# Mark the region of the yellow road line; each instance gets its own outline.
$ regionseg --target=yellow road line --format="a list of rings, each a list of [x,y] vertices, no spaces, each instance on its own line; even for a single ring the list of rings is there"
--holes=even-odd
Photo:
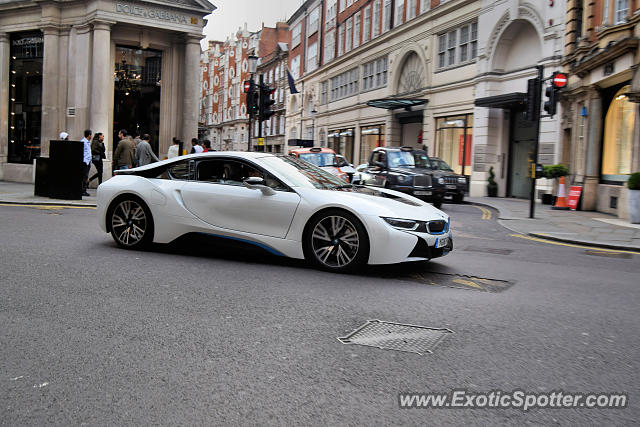
[[[610,253],[628,253],[633,254],[640,255],[640,252],[632,251],[611,249],[582,245],[561,242],[528,236],[523,235],[519,234],[510,234],[511,237],[515,237],[538,242],[556,245],[576,248],[593,250],[598,251]]]
[[[39,209],[44,210],[72,209],[96,209],[96,207],[90,206],[77,206],[55,205],[47,205],[25,204],[1,203],[0,202],[0,206],[19,207],[26,207]]]
[[[490,220],[492,217],[492,211],[486,208],[481,206],[474,205],[472,206],[482,211],[482,220]]]
[[[484,288],[480,286],[474,282],[470,280],[460,279],[453,279],[452,282],[457,284],[461,284],[462,285],[476,288],[481,289],[483,289]]]

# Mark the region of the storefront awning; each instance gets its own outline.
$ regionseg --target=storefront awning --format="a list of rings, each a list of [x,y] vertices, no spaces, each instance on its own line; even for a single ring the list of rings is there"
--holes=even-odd
[[[507,109],[521,109],[525,107],[527,94],[522,92],[515,92],[507,94],[480,98],[475,99],[475,106],[480,107],[498,108]]]
[[[368,106],[390,110],[402,108],[409,109],[414,106],[423,105],[429,102],[427,99],[409,99],[389,98],[384,99],[378,99],[366,102]]]

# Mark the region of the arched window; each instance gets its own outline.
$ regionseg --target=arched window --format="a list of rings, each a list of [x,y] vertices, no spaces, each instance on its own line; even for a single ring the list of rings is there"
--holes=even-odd
[[[626,85],[619,90],[614,97],[610,105],[606,115],[603,145],[602,168],[602,178],[606,180],[615,181],[624,181],[627,179],[621,175],[631,174],[632,143],[635,117],[634,112],[635,103],[630,102],[626,94],[629,90],[630,86]]]

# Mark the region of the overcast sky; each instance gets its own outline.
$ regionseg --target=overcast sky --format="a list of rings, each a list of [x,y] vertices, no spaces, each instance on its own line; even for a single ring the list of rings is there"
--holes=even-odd
[[[208,23],[204,30],[207,40],[217,40],[224,41],[233,34],[246,23],[249,31],[256,31],[261,28],[262,22],[269,27],[274,27],[277,21],[286,21],[297,9],[303,2],[303,0],[210,0],[217,8],[212,15],[207,15]]]

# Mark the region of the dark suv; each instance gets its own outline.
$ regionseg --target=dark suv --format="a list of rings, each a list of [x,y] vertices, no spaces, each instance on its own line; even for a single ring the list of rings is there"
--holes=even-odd
[[[453,171],[447,163],[439,158],[435,157],[429,157],[431,168],[435,171],[439,171],[438,176],[444,179],[445,191],[445,196],[451,196],[453,203],[462,203],[467,185],[466,177]]]
[[[362,178],[361,184],[383,187],[409,194],[432,204],[437,208],[441,207],[446,191],[444,179],[441,179],[442,171],[436,171],[431,168],[430,160],[425,151],[413,149],[412,147],[378,147],[371,152],[369,163],[365,173],[361,174]]]

